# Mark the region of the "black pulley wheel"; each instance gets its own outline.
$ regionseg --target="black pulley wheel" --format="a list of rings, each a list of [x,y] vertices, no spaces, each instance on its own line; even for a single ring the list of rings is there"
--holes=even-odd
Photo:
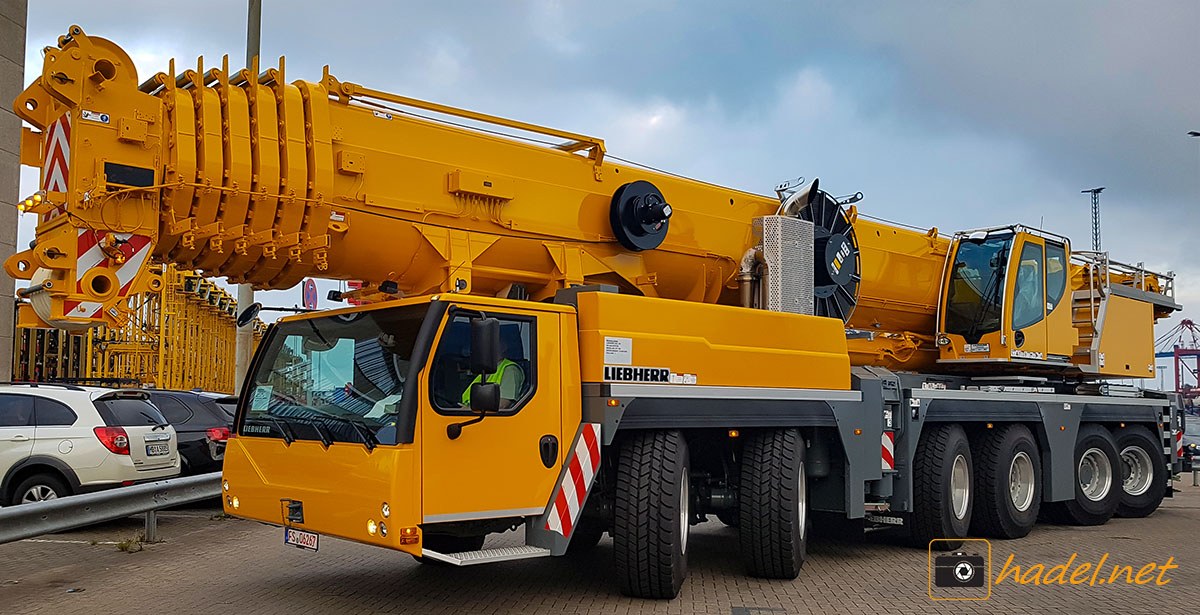
[[[814,307],[816,315],[841,319],[845,322],[849,320],[858,300],[861,267],[858,244],[854,229],[846,212],[833,197],[824,192],[819,192],[797,213],[797,217],[814,223]]]
[[[640,180],[623,185],[614,193],[610,209],[610,221],[614,234],[622,246],[633,251],[641,251],[653,249],[661,245],[667,234],[672,210],[660,191],[650,182]]]

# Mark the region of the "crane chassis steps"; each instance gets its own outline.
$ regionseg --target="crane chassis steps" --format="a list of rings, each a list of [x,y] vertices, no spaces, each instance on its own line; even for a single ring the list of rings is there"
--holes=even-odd
[[[463,566],[538,558],[550,556],[551,550],[533,546],[521,546],[517,547],[508,547],[444,554],[426,549],[422,551],[422,557],[458,566]]]

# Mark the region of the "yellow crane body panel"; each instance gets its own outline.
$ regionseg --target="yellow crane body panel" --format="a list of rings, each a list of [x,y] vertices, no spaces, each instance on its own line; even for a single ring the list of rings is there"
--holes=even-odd
[[[849,390],[850,365],[842,324],[833,319],[778,312],[604,293],[586,293],[579,296],[579,347],[583,382],[631,382],[714,386]]]

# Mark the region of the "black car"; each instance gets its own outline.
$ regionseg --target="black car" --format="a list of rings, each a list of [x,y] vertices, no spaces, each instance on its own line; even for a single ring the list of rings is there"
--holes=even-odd
[[[175,428],[178,440],[178,448],[182,464],[181,475],[189,475],[221,471],[226,443],[233,421],[233,408],[236,398],[198,391],[147,390],[150,400]]]

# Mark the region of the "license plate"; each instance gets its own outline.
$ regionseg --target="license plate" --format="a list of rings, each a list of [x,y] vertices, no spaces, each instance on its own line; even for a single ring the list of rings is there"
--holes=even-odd
[[[285,528],[285,533],[284,540],[285,544],[292,545],[304,549],[318,551],[319,537],[318,533],[290,528]]]
[[[990,352],[990,344],[964,344],[964,353],[985,353]]]
[[[168,443],[152,443],[146,445],[146,452],[148,456],[157,456],[168,455],[170,451]]]

